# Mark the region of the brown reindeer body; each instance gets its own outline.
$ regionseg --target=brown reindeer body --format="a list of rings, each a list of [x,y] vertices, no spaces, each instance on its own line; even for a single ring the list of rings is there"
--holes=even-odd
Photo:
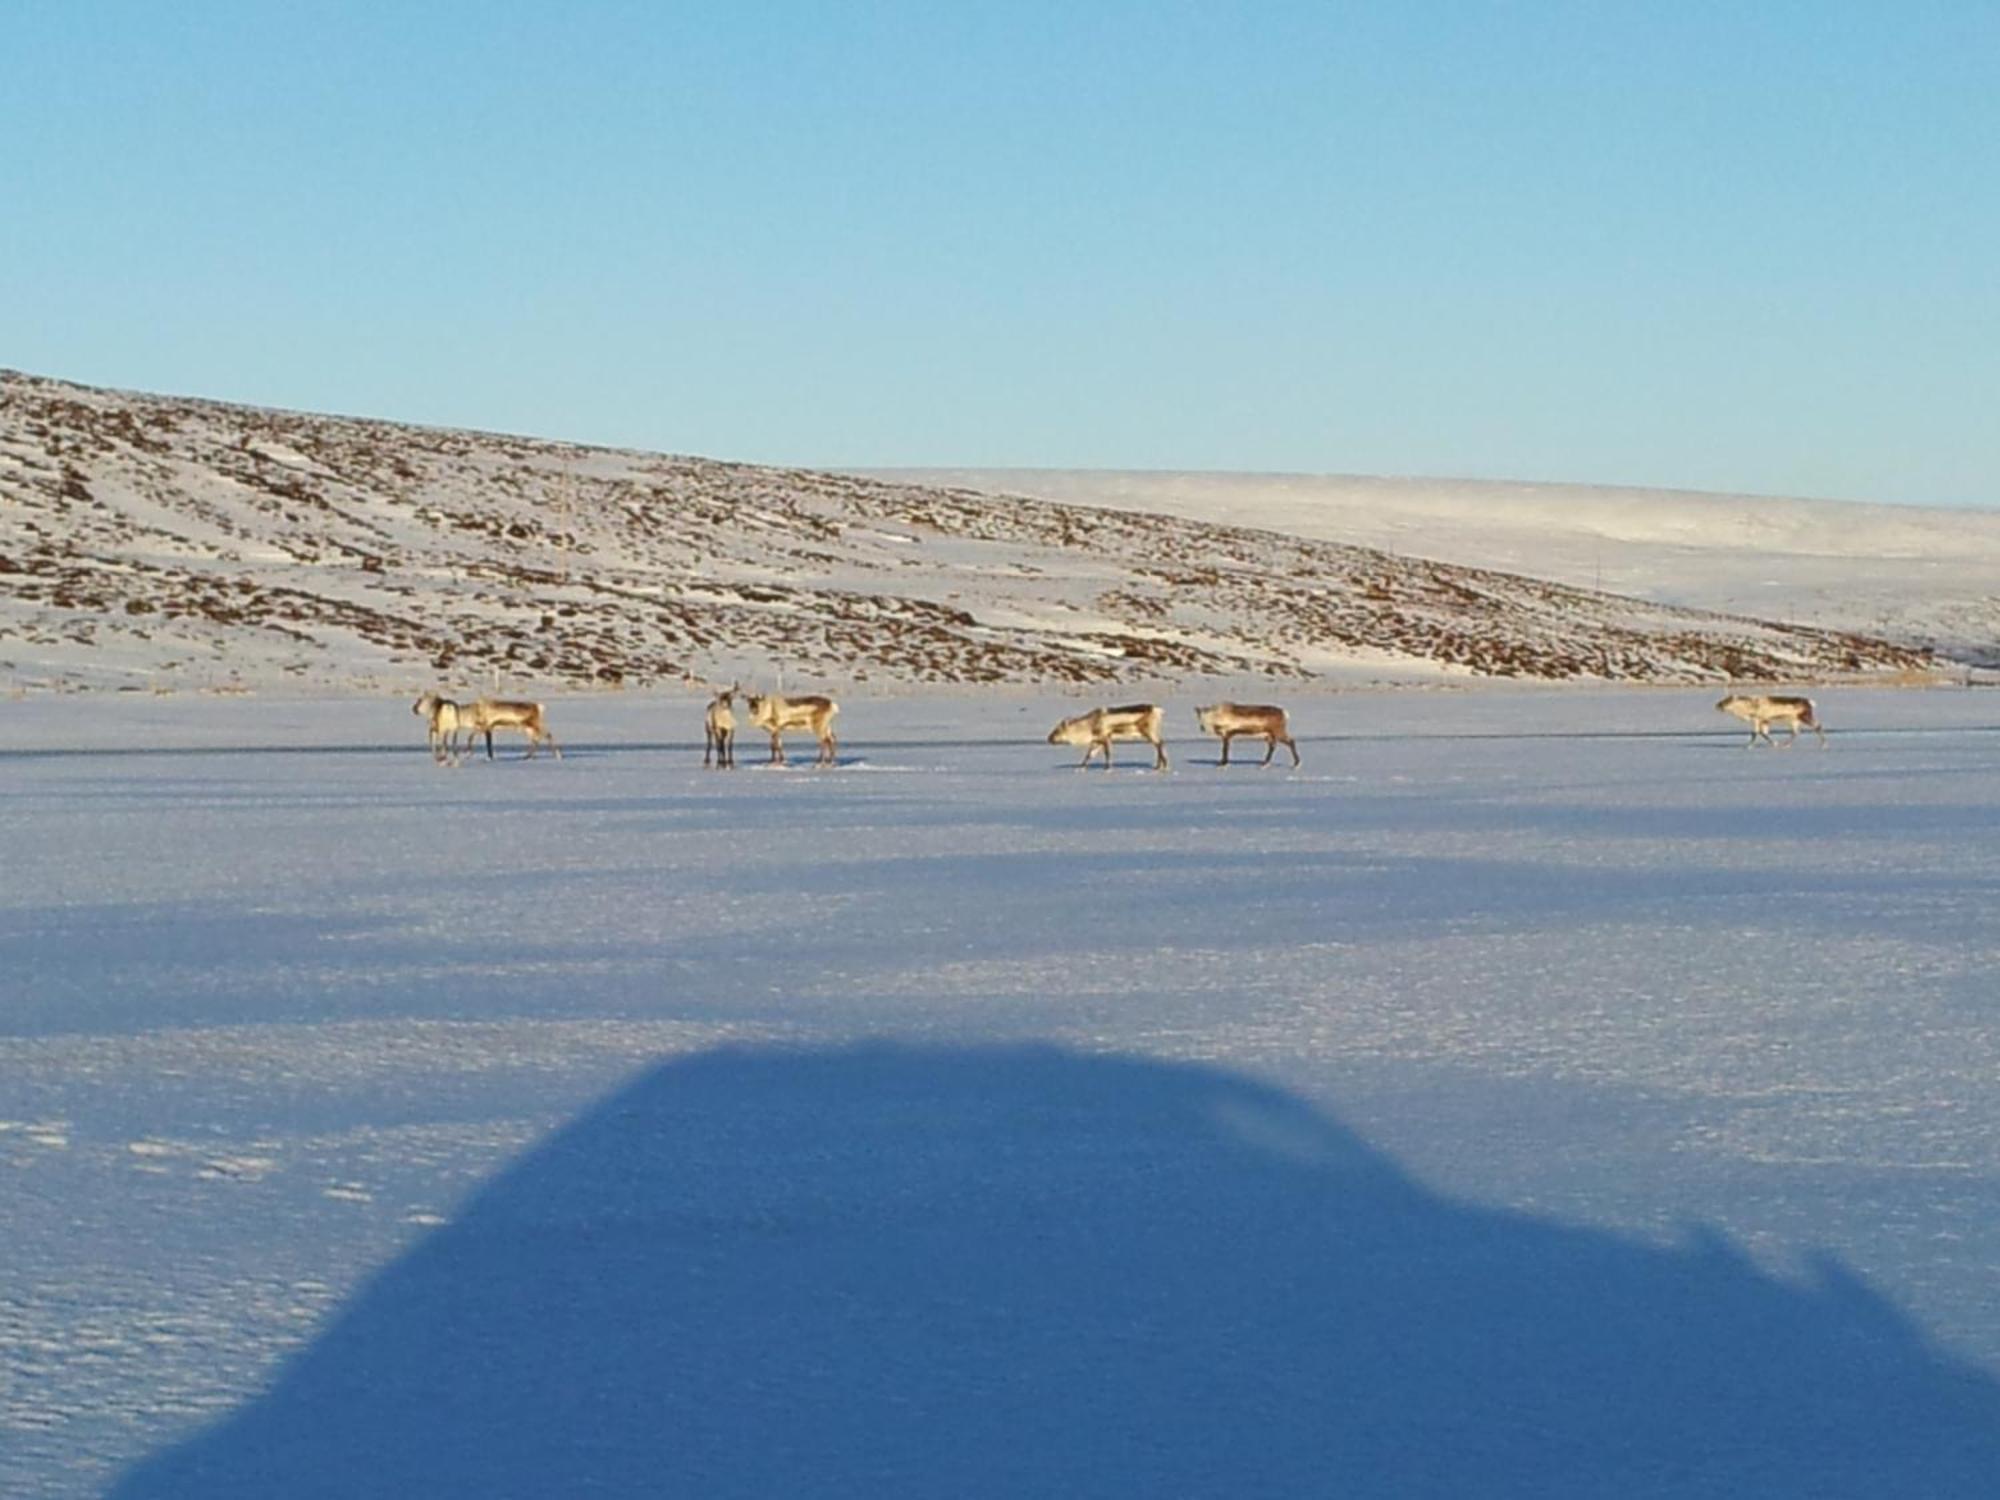
[[[736,728],[733,700],[738,689],[734,686],[713,698],[706,710],[704,725],[705,736],[704,767],[735,768],[734,743]]]
[[[1761,738],[1765,744],[1777,748],[1768,730],[1773,724],[1788,727],[1790,732],[1785,747],[1795,744],[1801,727],[1812,730],[1823,747],[1825,743],[1824,731],[1817,719],[1813,702],[1805,696],[1731,694],[1716,702],[1717,710],[1744,720],[1750,726],[1750,735],[1745,748],[1754,747]]]
[[[528,757],[532,759],[541,744],[546,742],[557,758],[561,759],[561,751],[547,725],[543,705],[533,702],[482,698],[474,703],[460,708],[461,723],[473,741],[483,734],[489,760],[494,758],[492,733],[496,729],[517,729],[529,736]]]
[[[1061,721],[1049,734],[1047,743],[1085,746],[1085,754],[1077,769],[1087,768],[1093,755],[1101,749],[1107,771],[1111,768],[1111,742],[1117,739],[1138,739],[1150,743],[1156,750],[1156,770],[1169,769],[1168,760],[1161,735],[1163,712],[1157,705],[1143,704],[1099,709]]]
[[[463,727],[464,706],[429,690],[413,704],[412,713],[427,719],[428,742],[434,761],[439,764],[459,764],[457,737]]]
[[[1252,705],[1224,702],[1195,709],[1198,725],[1204,733],[1220,737],[1223,743],[1219,765],[1228,766],[1230,745],[1233,738],[1242,735],[1265,738],[1268,750],[1261,765],[1269,766],[1277,744],[1282,743],[1290,750],[1295,768],[1301,763],[1299,753],[1289,731],[1288,716],[1284,708],[1273,705]]]
[[[752,695],[746,700],[750,723],[767,732],[771,740],[770,764],[788,764],[781,740],[785,730],[807,730],[815,736],[819,749],[815,765],[834,764],[838,747],[832,726],[838,704],[823,695],[789,698],[776,695]]]

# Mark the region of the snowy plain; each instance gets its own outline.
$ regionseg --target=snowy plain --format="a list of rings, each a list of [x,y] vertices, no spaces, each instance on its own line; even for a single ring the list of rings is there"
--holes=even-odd
[[[404,701],[78,695],[0,705],[0,1494],[29,1496],[608,1495],[1990,1495],[2000,1464],[2000,915],[2000,699],[1982,690],[1825,690],[1829,747],[1748,752],[1707,691],[1598,689],[1335,693],[1296,702],[1303,768],[1216,767],[1184,694],[1170,698],[1171,774],[1124,745],[1115,771],[1081,773],[1041,736],[1080,701],[1050,696],[844,699],[839,768],[770,770],[750,736],[731,775],[700,769],[698,703],[636,694],[555,699],[565,757],[432,767]]]

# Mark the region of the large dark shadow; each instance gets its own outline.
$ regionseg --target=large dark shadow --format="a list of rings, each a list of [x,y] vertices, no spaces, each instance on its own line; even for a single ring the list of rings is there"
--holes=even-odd
[[[1123,1496],[1564,1497],[1992,1497],[2000,1487],[2000,1385],[1938,1353],[1897,1311],[1832,1264],[1801,1286],[1770,1278],[1713,1238],[1669,1250],[1443,1199],[1345,1129],[1280,1092],[1211,1070],[1040,1049],[928,1050],[880,1046],[824,1054],[727,1050],[658,1067],[525,1155],[419,1246],[372,1281],[264,1395],[198,1438],[129,1472],[115,1496],[309,1500],[313,1497]]]

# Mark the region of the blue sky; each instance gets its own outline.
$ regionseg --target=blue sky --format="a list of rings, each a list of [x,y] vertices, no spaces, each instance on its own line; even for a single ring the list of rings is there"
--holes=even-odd
[[[2000,501],[2000,4],[1806,3],[956,4],[118,4],[0,0],[0,365],[101,384],[774,462],[1238,469],[1574,480],[1956,504]]]

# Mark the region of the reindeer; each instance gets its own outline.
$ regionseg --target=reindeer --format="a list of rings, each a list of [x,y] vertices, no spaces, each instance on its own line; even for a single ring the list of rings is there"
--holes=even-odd
[[[1750,735],[1745,748],[1753,748],[1760,738],[1768,745],[1778,748],[1768,731],[1770,725],[1785,725],[1790,732],[1785,748],[1796,744],[1801,726],[1813,730],[1823,748],[1825,741],[1824,731],[1817,719],[1813,702],[1805,696],[1729,694],[1715,704],[1716,709],[1745,721],[1750,727]]]
[[[736,723],[732,702],[740,687],[738,683],[716,695],[707,706],[704,725],[705,733],[704,767],[735,768],[733,751]]]
[[[533,758],[542,741],[546,741],[557,758],[561,759],[561,751],[547,725],[543,705],[532,702],[482,698],[473,704],[461,706],[459,710],[460,725],[468,734],[468,747],[483,733],[489,761],[494,759],[492,732],[497,728],[521,729],[529,738],[528,758]]]
[[[1096,708],[1085,714],[1062,720],[1047,736],[1048,744],[1085,745],[1085,754],[1077,769],[1086,768],[1097,751],[1102,750],[1107,772],[1112,766],[1111,742],[1116,739],[1142,739],[1153,745],[1156,752],[1156,770],[1169,769],[1168,759],[1160,732],[1164,712],[1156,705],[1142,704],[1110,708]]]
[[[1237,735],[1259,736],[1267,740],[1267,753],[1260,765],[1269,766],[1278,743],[1283,742],[1291,752],[1295,768],[1301,763],[1299,753],[1289,731],[1288,715],[1282,707],[1271,705],[1252,705],[1225,702],[1194,709],[1202,733],[1219,736],[1223,742],[1219,765],[1228,766],[1231,739]]]
[[[750,724],[769,733],[771,741],[770,764],[788,764],[780,737],[786,729],[805,729],[814,734],[820,747],[815,765],[834,764],[838,745],[831,725],[839,707],[832,699],[822,696],[788,698],[775,695],[748,695],[747,706]]]
[[[427,691],[413,704],[412,713],[427,719],[428,742],[435,764],[458,764],[460,759],[456,741],[463,724],[464,709],[455,701],[443,698],[436,691]]]

